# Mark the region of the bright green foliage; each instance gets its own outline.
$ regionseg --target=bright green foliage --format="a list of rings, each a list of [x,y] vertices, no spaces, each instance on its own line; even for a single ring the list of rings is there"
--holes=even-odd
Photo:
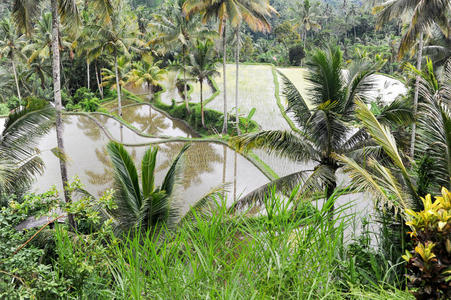
[[[300,162],[316,162],[314,172],[307,173],[305,169],[278,179],[268,185],[275,185],[280,190],[290,191],[294,186],[304,182],[303,192],[320,191],[326,191],[327,199],[332,195],[337,185],[335,174],[340,166],[335,158],[335,154],[359,155],[362,148],[368,145],[372,142],[364,129],[353,132],[353,128],[349,125],[355,118],[355,103],[356,99],[368,100],[365,93],[372,88],[371,76],[376,71],[378,66],[366,61],[355,62],[348,66],[349,72],[345,74],[341,71],[345,67],[341,50],[337,47],[332,47],[325,50],[318,49],[311,55],[308,66],[310,70],[307,78],[312,105],[308,105],[298,89],[286,76],[280,73],[284,81],[284,94],[288,103],[287,111],[293,114],[297,127],[294,131],[271,130],[245,135],[232,141],[240,151],[256,148],[265,150],[270,154],[276,155]],[[241,199],[240,203],[244,206],[255,202],[260,203],[268,188],[263,187]]]
[[[81,88],[76,91],[73,97],[71,97],[69,101],[66,105],[66,110],[71,111],[81,110],[87,112],[93,112],[97,111],[100,105],[100,101],[95,94],[86,88]]]
[[[148,56],[144,56],[142,60],[134,63],[132,69],[128,75],[128,82],[133,83],[135,87],[142,87],[144,83],[149,94],[150,94],[156,89],[158,88],[159,84],[163,79],[166,72],[165,70],[160,68],[158,62],[153,62],[152,58]]]
[[[175,209],[172,205],[174,187],[180,171],[179,162],[188,146],[183,147],[169,169],[160,187],[155,187],[155,177],[156,157],[159,149],[149,148],[144,155],[141,166],[141,187],[140,184],[137,169],[131,157],[122,145],[114,142],[110,142],[107,147],[108,152],[111,159],[114,170],[115,186],[115,200],[118,207],[110,212],[115,218],[117,227],[123,232],[127,232],[131,229],[137,229],[148,230],[166,224],[170,227],[174,225],[178,216]]]
[[[204,42],[198,40],[190,58],[190,74],[199,82],[200,86],[200,95],[201,117],[202,126],[206,127],[204,112],[203,95],[203,85],[204,81],[215,76],[219,75],[219,72],[215,69],[217,69],[217,59],[215,56],[216,54],[213,48],[213,42],[208,40]]]
[[[41,174],[43,170],[43,163],[36,148],[39,138],[48,133],[50,129],[53,125],[55,113],[53,108],[45,101],[41,99],[36,99],[36,101],[32,101],[25,107],[18,109],[9,115],[5,122],[4,128],[0,138],[0,197],[4,197],[11,192],[23,193],[29,186],[33,180],[35,175]]]
[[[451,296],[451,192],[443,187],[441,196],[436,197],[434,202],[430,194],[422,198],[424,208],[422,211],[416,212],[412,210],[405,210],[410,217],[406,224],[413,230],[410,234],[414,242],[415,250],[407,251],[403,258],[408,262],[407,267],[409,271],[408,277],[412,288],[417,299],[449,299]]]
[[[50,265],[41,264],[41,259],[48,249],[35,247],[26,247],[17,253],[16,250],[34,234],[36,230],[18,231],[15,227],[28,218],[31,214],[40,215],[47,213],[58,201],[56,189],[40,195],[28,195],[21,203],[11,200],[9,205],[0,209],[0,299],[20,299],[26,298],[30,299],[55,298],[66,296],[69,283],[63,278],[59,277],[55,271],[53,271]]]

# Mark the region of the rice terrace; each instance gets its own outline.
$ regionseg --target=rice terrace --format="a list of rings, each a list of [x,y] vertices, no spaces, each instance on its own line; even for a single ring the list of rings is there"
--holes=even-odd
[[[450,31],[451,1],[361,0],[39,0],[13,0],[0,2],[0,122],[3,128],[0,140],[0,299],[451,299],[451,73]]]

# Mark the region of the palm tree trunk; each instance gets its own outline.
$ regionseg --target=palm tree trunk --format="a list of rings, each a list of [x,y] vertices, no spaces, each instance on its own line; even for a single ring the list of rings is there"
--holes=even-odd
[[[226,54],[227,56],[226,48],[227,50],[226,43],[226,23],[227,21],[225,17],[222,21],[223,23],[223,33],[222,31],[223,37],[223,81],[224,109],[224,119],[222,133],[225,134],[228,132],[227,123],[228,123],[227,108],[227,91],[226,86],[227,88],[226,81]]]
[[[90,65],[88,60],[86,61],[87,67],[87,87],[90,91]]]
[[[336,182],[334,181],[327,184],[326,189],[326,202],[331,198],[335,191],[336,187]],[[333,220],[335,207],[334,203],[332,203],[332,204],[329,211],[329,220],[331,221]]]
[[[234,155],[234,192],[233,199],[234,203],[236,202],[237,198],[237,151],[235,148]]]
[[[122,116],[121,97],[121,88],[119,82],[118,64],[117,59],[117,55],[116,52],[114,56],[115,62],[115,73],[117,90],[118,102],[118,113],[121,118]]]
[[[59,158],[61,174],[64,190],[64,196],[66,203],[71,203],[70,195],[66,187],[68,181],[67,168],[64,155],[63,131],[62,114],[61,85],[60,63],[59,40],[59,21],[57,0],[51,0],[52,20],[52,67],[54,95],[54,99],[56,110],[56,125],[57,147],[63,156]],[[76,224],[73,215],[68,214],[68,219],[70,227],[74,230],[76,230]]]
[[[103,100],[103,88],[99,79],[98,68],[97,69],[97,65],[95,62],[95,67],[96,79],[100,95]]]
[[[223,176],[222,181],[223,185],[225,185],[226,179],[227,161],[227,146],[225,145],[223,145]],[[226,193],[225,188],[223,191],[223,196],[225,200]]]
[[[21,99],[21,95],[19,85],[17,73],[15,64],[14,59],[14,57],[11,58],[12,64],[12,65],[15,81],[17,92],[17,94],[20,101]]]
[[[416,128],[416,124],[418,105],[419,92],[420,76],[418,75],[417,74],[415,86],[414,101],[414,122],[413,122],[411,138],[410,153],[411,158],[414,158],[415,150]],[[424,35],[423,31],[420,35],[419,46],[417,56],[417,69],[421,71],[422,63],[422,59],[423,45]]]
[[[202,125],[205,129],[205,120],[204,115],[203,98],[203,80],[200,80],[200,96],[201,112],[201,119]]]
[[[190,113],[189,102],[187,90],[187,86],[186,71],[186,47],[187,46],[183,45],[183,59],[184,67],[183,65],[184,89],[184,98],[187,112]]]
[[[238,108],[239,87],[239,67],[240,47],[240,25],[238,25],[236,35],[236,51],[235,55],[236,67],[236,82],[235,109],[236,125],[237,135],[240,135],[239,123]]]

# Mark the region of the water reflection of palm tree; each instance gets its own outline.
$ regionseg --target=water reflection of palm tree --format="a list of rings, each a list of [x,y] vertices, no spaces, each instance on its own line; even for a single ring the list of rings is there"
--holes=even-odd
[[[186,174],[183,179],[183,185],[185,190],[194,184],[202,184],[202,177],[207,173],[213,172],[215,168],[215,164],[223,162],[221,155],[216,152],[214,144],[209,143],[197,142],[192,144],[189,150],[185,153],[184,166],[184,174]],[[183,143],[166,143],[160,146],[160,153],[165,153],[167,158],[158,168],[157,172],[167,169],[172,161],[172,158],[178,154],[183,146]]]
[[[166,122],[165,122],[167,118],[162,114],[157,112],[152,113],[152,109],[150,105],[137,105],[133,106],[127,107],[123,109],[123,118],[128,122],[133,124],[133,126],[137,127],[142,133],[155,136],[161,135],[163,132],[171,126]]]
[[[81,129],[85,135],[91,139],[91,140],[96,141],[100,140],[101,136],[101,131],[98,125],[93,122],[92,120],[87,117],[80,116],[79,118],[78,116],[77,128]],[[65,118],[65,122],[67,119],[69,118]]]
[[[95,149],[97,160],[103,167],[103,171],[93,170],[85,170],[85,174],[87,175],[89,184],[100,187],[111,188],[113,184],[113,169],[107,152],[105,147]],[[130,153],[134,161],[137,161],[137,151],[133,147]],[[103,189],[99,191],[99,197],[103,193]]]

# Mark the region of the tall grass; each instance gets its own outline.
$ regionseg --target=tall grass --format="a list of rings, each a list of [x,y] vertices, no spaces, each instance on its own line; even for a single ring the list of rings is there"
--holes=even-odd
[[[380,262],[382,258],[365,249],[358,253],[370,261],[368,270],[364,274],[355,252],[349,252],[344,233],[349,229],[354,216],[346,215],[347,207],[341,207],[335,210],[336,217],[331,221],[328,217],[328,209],[334,198],[320,210],[312,210],[310,206],[302,206],[298,209],[308,211],[308,215],[300,213],[294,215],[289,207],[274,194],[265,201],[266,212],[260,218],[251,218],[244,215],[231,216],[224,205],[220,205],[212,214],[207,217],[195,213],[192,221],[186,222],[175,231],[161,230],[144,234],[136,233],[119,242],[112,242],[109,264],[111,272],[114,276],[113,288],[120,298],[147,299],[300,299],[345,298],[368,299],[363,291],[369,289],[372,296],[380,294],[382,298],[399,299],[408,295],[400,291],[391,292],[383,282],[391,271],[391,266]],[[372,272],[381,273],[373,277]]]

